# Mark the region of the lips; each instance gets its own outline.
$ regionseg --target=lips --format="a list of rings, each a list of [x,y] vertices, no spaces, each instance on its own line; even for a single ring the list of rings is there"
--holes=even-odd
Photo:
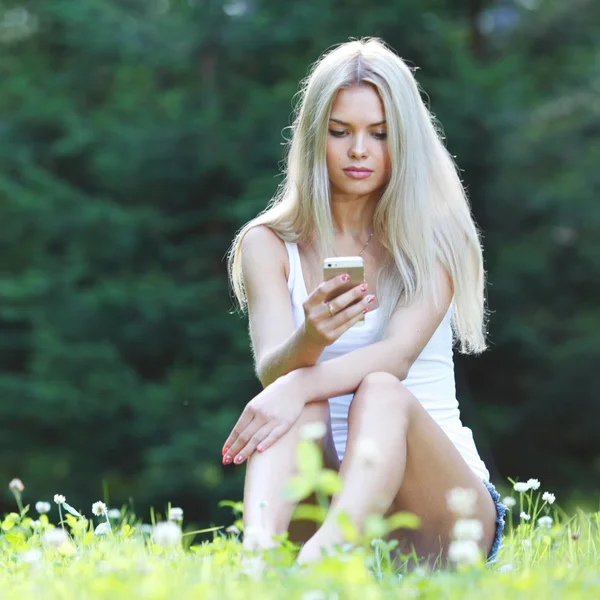
[[[344,171],[351,172],[372,172],[372,170],[365,168],[354,167],[351,167],[344,169]]]

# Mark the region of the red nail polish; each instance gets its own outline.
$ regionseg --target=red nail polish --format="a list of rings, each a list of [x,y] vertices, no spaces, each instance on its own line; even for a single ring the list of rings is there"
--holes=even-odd
[[[223,456],[228,453],[229,448],[225,447],[224,447],[222,451],[222,456]]]
[[[364,284],[359,288],[362,293],[366,292],[368,288],[367,284]]]
[[[341,278],[344,282],[348,281],[350,278],[351,277],[347,274],[343,274]]]
[[[239,456],[235,457],[234,462],[235,464],[239,464],[243,461],[243,457]]]
[[[225,465],[226,465],[230,464],[232,459],[229,456],[225,456],[223,459],[222,463]]]
[[[373,295],[369,297],[367,301],[369,303],[373,302],[376,299],[374,295]]]
[[[363,314],[367,314],[365,313],[369,312],[369,308],[365,308],[362,312]]]
[[[257,447],[257,451],[262,452],[264,450],[264,446],[262,445],[258,445]]]

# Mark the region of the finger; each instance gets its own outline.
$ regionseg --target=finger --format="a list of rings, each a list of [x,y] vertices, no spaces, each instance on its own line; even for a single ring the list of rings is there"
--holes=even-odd
[[[338,296],[328,303],[332,308],[333,315],[329,315],[329,311],[327,307],[327,303],[324,304],[324,309],[328,315],[333,319],[339,315],[339,318],[333,322],[333,326],[339,326],[349,318],[357,313],[350,311],[344,310],[353,308],[364,298],[368,290],[368,285],[363,282],[350,290]]]
[[[257,450],[262,453],[271,446],[287,432],[290,429],[284,425],[280,425],[271,430],[267,437],[260,443],[260,448]]]
[[[273,428],[273,423],[265,423],[250,439],[246,445],[237,452],[233,461],[237,465],[241,464],[241,463],[252,455],[256,449],[270,433]]]
[[[318,285],[309,297],[308,302],[311,306],[322,304],[330,295],[333,292],[343,285],[348,285],[350,278],[349,274],[343,273],[332,278]]]
[[[235,443],[241,434],[254,418],[254,409],[248,404],[244,409],[241,415],[224,444],[222,452],[223,455],[227,454],[228,452]]]
[[[359,322],[370,309],[370,307],[364,304],[368,302],[365,298],[365,301],[358,304],[347,309],[349,311],[356,312],[354,315],[347,319],[344,323],[339,326],[333,331],[333,335],[336,339],[344,333],[353,326]]]

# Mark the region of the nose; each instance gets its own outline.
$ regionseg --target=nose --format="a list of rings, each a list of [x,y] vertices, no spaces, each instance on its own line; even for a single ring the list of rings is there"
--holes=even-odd
[[[359,135],[354,136],[349,152],[349,156],[352,158],[363,158],[367,156],[367,151],[366,146],[363,135],[359,134]]]

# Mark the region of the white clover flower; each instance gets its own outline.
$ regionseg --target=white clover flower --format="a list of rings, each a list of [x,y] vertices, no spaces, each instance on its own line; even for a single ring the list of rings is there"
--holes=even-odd
[[[502,502],[506,507],[510,509],[516,505],[516,500],[512,497],[508,496],[504,498],[503,497]]]
[[[380,453],[376,444],[375,441],[369,438],[363,438],[358,441],[356,450],[358,458],[365,464],[369,466],[376,466],[380,461]]]
[[[58,505],[64,504],[66,500],[66,499],[64,495],[56,494],[54,496],[54,502]]]
[[[451,561],[458,564],[474,564],[478,562],[480,553],[477,543],[472,540],[455,540],[450,543],[448,551],[448,556]]]
[[[225,530],[226,533],[234,533],[232,534],[237,535],[240,533],[240,529],[236,526],[234,525],[230,525],[232,526],[228,526]]]
[[[524,493],[530,489],[530,486],[528,482],[527,483],[523,482],[518,482],[514,484],[513,488],[516,492],[520,493]]]
[[[302,426],[300,431],[300,435],[302,439],[309,441],[316,441],[324,437],[327,432],[327,426],[322,422],[317,421],[317,422],[308,423]]]
[[[39,520],[33,520],[30,522],[30,526],[32,529],[36,529],[41,527],[42,525],[41,521]]]
[[[45,531],[42,537],[42,542],[44,546],[51,547],[57,549],[69,542],[69,537],[65,531],[61,528],[56,528]]]
[[[244,556],[241,562],[241,569],[242,573],[255,580],[258,580],[265,570],[266,564],[264,560],[259,554],[255,556]]]
[[[547,516],[540,517],[538,520],[538,525],[541,527],[546,528],[550,528],[552,527],[553,521],[552,517],[545,515]]]
[[[541,499],[549,504],[553,504],[555,501],[555,495],[551,493],[546,491],[547,492],[544,492]]]
[[[23,482],[19,479],[18,478],[14,478],[14,479],[10,481],[9,486],[8,486],[11,491],[14,492],[20,493],[24,491],[24,486]]]
[[[453,530],[453,537],[457,540],[469,540],[480,541],[483,536],[483,528],[481,522],[477,519],[468,519],[458,519],[455,524]]]
[[[457,487],[448,491],[446,494],[447,505],[452,512],[463,517],[469,517],[474,513],[477,499],[477,493],[474,489]]]
[[[245,549],[251,551],[265,549],[271,547],[273,544],[271,537],[263,527],[259,526],[249,526],[244,529],[244,539],[243,544]]]
[[[520,513],[520,517],[522,520],[529,521],[531,518],[531,516],[525,512],[524,511]]]
[[[529,479],[527,482],[528,486],[533,490],[537,490],[540,486],[540,481],[537,479]]]
[[[121,514],[121,513],[119,509],[109,509],[107,513],[107,516],[111,519],[116,519],[120,518]]]
[[[29,549],[24,551],[20,553],[19,557],[22,562],[32,565],[41,562],[43,558],[43,554],[42,551],[36,548],[37,549]]]
[[[51,508],[51,504],[48,502],[43,501],[39,501],[35,503],[35,508],[39,515],[44,514],[45,514],[49,512]]]
[[[169,520],[172,521],[182,521],[183,519],[183,509],[178,507],[172,507],[169,512]]]
[[[182,532],[178,525],[170,521],[163,521],[165,522],[160,522],[155,525],[152,531],[152,539],[155,544],[162,547],[168,548],[176,546],[181,542]]]
[[[92,513],[97,516],[105,516],[107,513],[107,507],[105,503],[101,501],[98,501],[92,504]]]

